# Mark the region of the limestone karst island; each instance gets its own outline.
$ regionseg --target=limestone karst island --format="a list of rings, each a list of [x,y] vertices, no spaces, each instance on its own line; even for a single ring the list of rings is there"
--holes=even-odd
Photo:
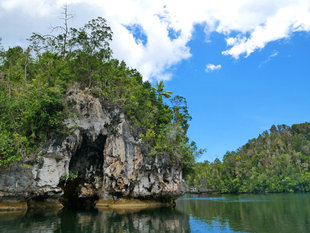
[[[189,124],[192,119],[187,99],[168,89],[164,79],[152,80],[144,77],[137,69],[116,58],[111,48],[114,35],[106,19],[101,17],[95,18],[78,28],[67,26],[71,18],[66,5],[64,9],[63,25],[54,27],[50,34],[34,32],[22,46],[0,45],[0,232],[180,232],[309,232],[310,226],[309,210],[310,204],[310,123],[268,125],[269,130],[261,130],[255,137],[233,151],[228,151],[210,161],[201,159],[206,153],[206,149],[198,147],[189,130]],[[208,64],[204,72],[218,72],[223,66]],[[138,45],[147,48],[141,35],[136,41]],[[205,100],[201,98],[198,102],[200,110],[209,111],[203,107]],[[178,40],[178,35],[169,31],[170,41]],[[274,53],[260,64],[265,65],[278,54]],[[221,122],[234,117],[227,109],[227,118],[219,117]],[[138,30],[138,34],[144,30],[132,24],[130,30]],[[240,118],[240,131],[247,120]],[[239,46],[246,40],[238,34]],[[210,132],[206,130],[199,137],[212,133],[209,126]],[[232,141],[239,136],[235,135],[229,135]],[[232,38],[226,38],[227,44],[232,43]],[[199,91],[193,90],[190,95],[196,95]],[[201,121],[208,121],[205,113]]]
[[[179,96],[171,97],[171,92],[165,90],[163,82],[158,82],[154,88],[148,82],[143,82],[140,74],[135,70],[127,67],[125,63],[112,58],[109,43],[113,35],[104,18],[96,18],[79,29],[73,28],[55,36],[44,36],[34,33],[30,39],[31,45],[26,49],[17,46],[1,52],[1,115],[0,151],[1,155],[0,210],[25,210],[33,208],[75,208],[82,207],[89,208],[114,207],[173,206],[176,199],[185,193],[186,187],[184,176],[191,168],[194,162],[195,144],[190,142],[186,135],[189,117],[185,99]],[[171,106],[165,103],[164,98],[171,98]]]

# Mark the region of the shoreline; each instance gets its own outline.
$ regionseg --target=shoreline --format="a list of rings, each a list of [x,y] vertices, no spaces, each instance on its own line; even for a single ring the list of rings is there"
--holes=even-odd
[[[110,210],[138,210],[159,208],[166,207],[174,207],[177,205],[173,199],[169,202],[162,202],[154,200],[125,199],[120,199],[118,200],[101,200],[95,201],[93,206],[88,209],[94,209],[99,211]],[[0,202],[0,216],[7,213],[20,213],[23,215],[30,211],[47,211],[58,212],[67,209],[61,202],[57,201],[52,201],[41,201],[19,202]]]

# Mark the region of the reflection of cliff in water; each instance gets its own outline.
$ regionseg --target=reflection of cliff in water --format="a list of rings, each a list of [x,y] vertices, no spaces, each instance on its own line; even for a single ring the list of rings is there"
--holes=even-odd
[[[263,195],[253,194],[231,195],[217,195],[213,196],[201,195],[191,195],[197,198],[190,198],[191,196],[177,202],[177,209],[184,213],[189,214],[195,218],[205,222],[208,226],[217,225],[219,222],[223,227],[228,225],[231,230],[239,232],[245,232],[270,233],[279,232],[283,233],[300,232],[309,232],[310,226],[310,194],[306,193],[294,194],[269,194]]]
[[[175,232],[177,233],[190,232],[189,225],[189,217],[173,209],[163,208],[162,209],[150,210],[145,210],[131,213],[121,214],[114,212],[103,212],[100,214],[98,214],[99,222],[104,222],[106,223],[101,225],[104,232],[148,232]]]
[[[120,213],[112,211],[96,212],[97,211],[74,212],[68,211],[57,214],[34,214],[28,213],[25,217],[7,218],[0,218],[0,226],[1,232],[6,232],[10,233],[17,232],[21,232],[26,233],[35,232],[54,233],[59,232],[63,233],[72,232],[78,233],[83,232],[112,232],[123,232],[127,233],[134,232],[141,232],[145,233],[152,232],[168,232],[183,233],[190,232],[189,223],[189,217],[174,209],[162,208],[163,209],[144,210],[137,212]]]
[[[1,216],[0,219],[0,226],[1,232],[10,233],[18,233],[16,232],[29,233],[35,232],[42,233],[49,233],[60,232],[56,230],[58,230],[60,225],[61,225],[61,220],[56,214],[50,213],[44,213],[28,214],[25,216],[21,215],[12,217],[8,211],[8,217]]]

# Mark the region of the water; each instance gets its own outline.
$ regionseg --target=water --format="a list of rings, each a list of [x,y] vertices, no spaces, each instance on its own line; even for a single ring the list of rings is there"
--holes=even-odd
[[[169,208],[163,208],[154,210],[132,211],[69,211],[63,211],[59,213],[28,213],[24,215],[12,214],[0,214],[0,233],[31,232],[40,232],[44,233],[55,232],[59,233],[100,232],[178,232],[210,232],[223,233],[229,232],[282,233],[305,233],[310,232],[310,193],[305,194],[276,194],[256,195],[252,194],[234,195],[219,195],[215,196],[205,195],[189,195],[179,199],[175,209]]]

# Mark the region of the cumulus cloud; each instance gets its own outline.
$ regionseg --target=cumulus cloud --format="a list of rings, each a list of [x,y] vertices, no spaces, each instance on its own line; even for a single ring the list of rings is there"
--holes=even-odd
[[[237,59],[242,54],[246,54],[246,57],[258,49],[262,49],[268,43],[277,40],[289,37],[293,32],[300,31],[310,31],[310,2],[298,1],[302,3],[298,3],[296,0],[296,5],[294,4],[278,9],[275,13],[262,22],[262,24],[256,25],[252,30],[249,37],[244,36],[240,35],[237,37],[230,37],[226,39],[227,45],[232,46],[229,50],[223,51],[223,55],[230,55]]]
[[[193,29],[196,24],[205,25],[206,40],[210,43],[210,33],[217,32],[222,34],[226,37],[227,49],[221,54],[237,59],[241,56],[248,56],[257,50],[262,49],[270,42],[289,37],[296,31],[310,31],[310,0],[234,0],[194,0],[190,1],[182,0],[164,0],[160,1],[132,0],[33,0],[26,1],[20,0],[0,0],[0,25],[1,29],[0,36],[4,38],[13,38],[12,33],[19,37],[30,28],[34,29],[41,28],[42,22],[51,24],[56,17],[60,15],[61,8],[65,3],[69,3],[69,9],[74,9],[78,18],[86,18],[90,19],[97,16],[102,16],[107,19],[114,33],[114,38],[111,46],[115,57],[125,60],[129,66],[137,68],[143,75],[145,79],[159,79],[166,80],[171,78],[169,71],[171,67],[183,60],[192,57],[188,43],[192,38]],[[10,18],[14,18],[14,25],[20,26],[26,23],[19,33],[17,28],[5,26]],[[139,39],[135,33],[134,27],[138,28],[143,40]]]
[[[205,71],[207,72],[211,72],[213,71],[220,70],[222,68],[221,64],[216,65],[212,64],[207,64],[206,67]]]

